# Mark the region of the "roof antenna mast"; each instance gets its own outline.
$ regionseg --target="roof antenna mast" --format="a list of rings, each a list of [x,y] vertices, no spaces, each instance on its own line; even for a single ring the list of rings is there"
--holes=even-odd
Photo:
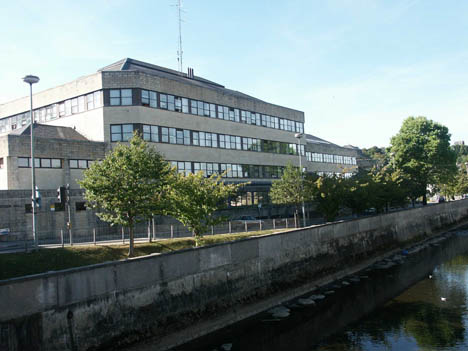
[[[178,0],[177,5],[176,4],[178,11],[178,20],[179,32],[178,49],[177,53],[178,57],[179,72],[183,73],[183,60],[182,39],[182,13],[181,15],[182,9],[182,1]]]

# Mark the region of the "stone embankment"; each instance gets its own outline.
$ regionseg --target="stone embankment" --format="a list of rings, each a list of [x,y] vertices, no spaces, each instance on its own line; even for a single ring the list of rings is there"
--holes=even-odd
[[[434,237],[452,226],[468,221],[468,199],[349,221],[328,224],[222,244],[150,256],[7,280],[0,282],[0,350],[79,350],[113,348],[120,344],[130,344],[140,340],[151,339],[152,348],[162,350],[272,307],[284,300],[304,294],[315,286],[361,269],[382,255],[420,240]],[[377,263],[383,267],[395,263],[399,256]],[[310,304],[322,296],[310,296],[299,303]]]

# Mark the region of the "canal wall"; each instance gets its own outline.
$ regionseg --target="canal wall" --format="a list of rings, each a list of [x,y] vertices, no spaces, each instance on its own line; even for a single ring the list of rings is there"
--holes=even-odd
[[[205,247],[183,250],[166,254],[160,254],[56,272],[0,281],[0,349],[9,351],[26,350],[67,350],[112,349],[120,344],[128,344],[151,337],[155,350],[186,341],[192,336],[189,331],[181,337],[171,339],[171,335],[200,321],[213,319],[228,312],[235,316],[230,321],[247,316],[236,312],[240,306],[259,301],[279,293],[356,266],[367,260],[404,245],[409,242],[433,236],[452,225],[468,220],[468,199],[354,220],[328,224]]]

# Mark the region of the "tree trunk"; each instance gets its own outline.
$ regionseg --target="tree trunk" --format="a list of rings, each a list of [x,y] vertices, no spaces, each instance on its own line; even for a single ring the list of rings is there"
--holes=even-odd
[[[424,194],[423,197],[423,206],[426,206],[427,204],[427,194]]]
[[[130,221],[129,228],[129,248],[128,257],[133,257],[134,255],[134,228],[133,221]]]

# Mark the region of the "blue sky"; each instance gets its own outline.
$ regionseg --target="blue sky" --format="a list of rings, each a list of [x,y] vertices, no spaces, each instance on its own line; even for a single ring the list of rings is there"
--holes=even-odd
[[[348,144],[364,147],[389,145],[391,136],[397,133],[403,120],[410,115],[423,115],[448,127],[453,141],[468,140],[468,2],[457,0],[436,1],[430,0],[313,0],[265,1],[184,0],[183,28],[184,70],[189,66],[194,68],[195,74],[269,102],[305,111],[307,132],[341,145]],[[0,103],[26,95],[29,91],[20,78],[27,74],[37,74],[42,80],[33,88],[43,90],[91,73],[126,56],[177,70],[178,23],[175,0],[142,0],[135,2],[116,0],[42,1],[2,1],[0,16],[2,47],[0,58]]]

